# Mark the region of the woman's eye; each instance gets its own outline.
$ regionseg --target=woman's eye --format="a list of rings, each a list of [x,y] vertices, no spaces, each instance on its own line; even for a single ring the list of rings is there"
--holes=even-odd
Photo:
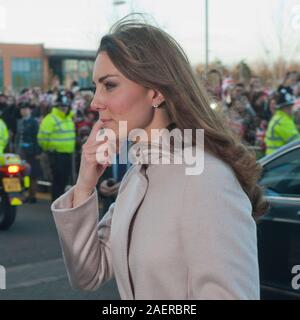
[[[104,84],[107,90],[110,90],[114,88],[115,86],[116,88],[116,84],[109,82],[107,82]]]

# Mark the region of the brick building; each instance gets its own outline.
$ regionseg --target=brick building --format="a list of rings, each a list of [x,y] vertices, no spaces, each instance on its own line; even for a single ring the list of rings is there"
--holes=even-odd
[[[12,44],[0,43],[0,92],[6,92],[11,90],[17,92],[24,88],[38,86],[45,90],[49,89],[55,82],[68,87],[75,79],[81,87],[86,87],[91,85],[93,62],[95,58],[96,51],[60,49],[48,49],[44,48],[43,44]]]

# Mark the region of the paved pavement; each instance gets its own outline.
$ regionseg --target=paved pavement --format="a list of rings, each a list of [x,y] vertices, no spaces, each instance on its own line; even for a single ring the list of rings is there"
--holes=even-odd
[[[15,223],[9,231],[0,231],[0,264],[6,268],[6,290],[0,290],[0,300],[5,299],[38,299],[84,299],[99,300],[116,299],[120,299],[115,281],[110,281],[94,292],[86,292],[72,289],[69,284],[63,261],[58,238],[56,230],[50,209],[50,202],[46,200],[39,200],[37,204],[26,204],[18,208],[18,213]]]

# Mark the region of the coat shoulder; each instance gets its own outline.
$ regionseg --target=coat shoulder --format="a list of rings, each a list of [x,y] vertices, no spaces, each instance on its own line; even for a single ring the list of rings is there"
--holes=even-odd
[[[205,151],[203,158],[203,168],[200,174],[196,175],[189,175],[185,174],[184,182],[185,190],[195,195],[199,194],[199,190],[201,190],[201,195],[202,197],[211,193],[217,195],[227,196],[243,202],[249,204],[249,199],[242,187],[232,167],[228,163],[209,152]]]

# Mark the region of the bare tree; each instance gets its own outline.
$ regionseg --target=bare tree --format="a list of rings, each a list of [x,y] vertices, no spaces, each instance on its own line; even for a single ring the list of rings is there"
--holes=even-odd
[[[261,46],[265,55],[265,63],[273,70],[272,77],[274,82],[280,81],[283,77],[289,65],[299,58],[300,40],[299,34],[300,28],[300,5],[299,0],[276,0],[274,9],[270,12],[271,16],[271,33],[268,35],[262,31],[258,33],[258,38],[259,36]],[[264,16],[264,24],[268,21],[268,17]]]

